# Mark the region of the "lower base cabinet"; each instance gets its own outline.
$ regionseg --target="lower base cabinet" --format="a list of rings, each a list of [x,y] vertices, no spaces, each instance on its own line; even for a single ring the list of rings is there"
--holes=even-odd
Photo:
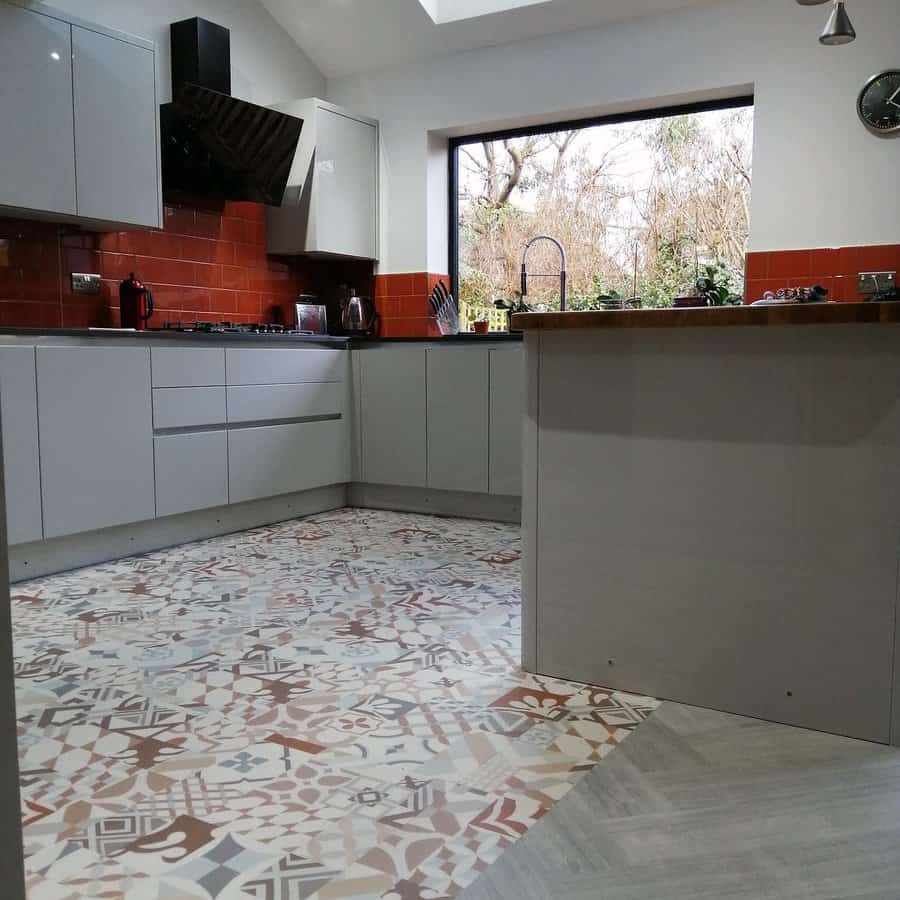
[[[228,505],[228,440],[225,430],[199,433],[161,436],[154,438],[156,489],[156,516],[161,517]]]
[[[350,482],[350,445],[347,422],[344,418],[334,420],[240,429],[228,432],[229,502],[237,503],[343,483]]]

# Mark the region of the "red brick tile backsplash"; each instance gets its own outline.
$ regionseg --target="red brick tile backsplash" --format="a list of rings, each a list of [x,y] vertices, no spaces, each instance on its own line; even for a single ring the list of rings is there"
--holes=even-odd
[[[845,302],[857,302],[864,299],[858,292],[858,276],[860,272],[881,271],[900,271],[900,245],[887,245],[751,253],[747,255],[745,296],[748,303],[760,299],[768,292],[791,287],[807,287],[818,284],[829,290],[829,299]]]
[[[380,320],[380,336],[385,337],[439,337],[437,322],[429,303],[429,297],[435,286],[442,280],[449,290],[450,278],[446,275],[429,273],[400,273],[375,276],[375,301]]]
[[[230,321],[237,322],[278,321],[293,324],[293,303],[298,293],[316,293],[325,300],[343,282],[370,296],[375,288],[372,263],[270,257],[265,252],[265,208],[258,204],[230,203],[219,214],[187,207],[165,207],[165,230],[115,233],[91,233],[51,224],[0,218],[0,327],[74,328],[119,325],[118,284],[132,272],[152,288],[156,309],[150,327],[161,327],[165,321]],[[71,294],[71,272],[101,273],[103,290],[98,297]]]

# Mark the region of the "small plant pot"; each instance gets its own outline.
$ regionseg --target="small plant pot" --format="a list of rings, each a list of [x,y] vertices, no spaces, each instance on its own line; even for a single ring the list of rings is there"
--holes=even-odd
[[[473,323],[474,330],[476,334],[483,335],[489,334],[490,328],[490,322],[486,320],[481,321],[477,321]]]

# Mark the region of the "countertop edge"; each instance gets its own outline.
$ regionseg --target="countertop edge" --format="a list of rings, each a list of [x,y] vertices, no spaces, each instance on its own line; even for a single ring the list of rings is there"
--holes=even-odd
[[[640,310],[549,312],[545,313],[520,313],[513,316],[513,327],[525,330],[564,330],[656,328],[770,326],[844,324],[900,324],[900,302],[832,303],[775,306],[738,306]]]

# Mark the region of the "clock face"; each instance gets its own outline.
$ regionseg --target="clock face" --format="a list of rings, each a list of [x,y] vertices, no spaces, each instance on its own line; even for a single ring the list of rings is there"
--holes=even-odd
[[[869,129],[880,134],[900,134],[900,70],[884,72],[872,78],[862,90],[858,103],[858,110],[860,117]]]

